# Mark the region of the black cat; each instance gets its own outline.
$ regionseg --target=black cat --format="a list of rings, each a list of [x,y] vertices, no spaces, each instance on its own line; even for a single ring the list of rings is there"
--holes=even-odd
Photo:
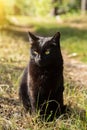
[[[21,82],[19,92],[20,99],[22,100],[23,104],[23,106],[27,109],[25,110],[30,110],[30,113],[34,113],[37,111],[35,110],[40,110],[40,114],[43,115],[47,116],[46,117],[50,116],[52,119],[55,115],[59,116],[64,111],[63,98],[64,85],[63,74],[63,60],[60,47],[60,33],[58,32],[52,37],[44,37],[36,36],[33,34],[29,32],[29,38],[31,46],[30,51],[30,58],[29,63],[25,69],[24,72]]]

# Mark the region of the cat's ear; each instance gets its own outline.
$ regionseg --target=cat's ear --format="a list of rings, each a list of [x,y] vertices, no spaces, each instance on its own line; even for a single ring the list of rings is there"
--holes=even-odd
[[[39,40],[39,37],[35,35],[30,32],[28,32],[29,40],[30,44],[31,43],[35,42]]]
[[[60,32],[57,32],[52,38],[53,44],[55,44],[55,45],[59,43],[60,39]]]

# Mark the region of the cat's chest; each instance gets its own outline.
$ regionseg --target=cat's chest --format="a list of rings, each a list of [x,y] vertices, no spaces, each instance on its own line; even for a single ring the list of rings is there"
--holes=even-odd
[[[47,88],[51,88],[57,84],[57,76],[58,76],[57,72],[56,72],[52,70],[50,71],[40,71],[36,73],[35,72],[32,76],[33,80],[33,82],[37,87]]]
[[[43,95],[46,94],[48,96],[49,93],[54,91],[57,86],[57,73],[49,72],[43,72],[45,73],[41,75],[38,79],[40,79],[38,81],[39,85],[38,83],[39,91],[39,92],[43,94]]]
[[[35,88],[49,88],[47,89],[51,88],[50,89],[54,87],[57,83],[58,75],[57,69],[54,67],[53,69],[52,66],[50,70],[50,66],[47,68],[41,68],[37,66],[34,64],[30,64],[29,72],[30,76],[30,84]]]

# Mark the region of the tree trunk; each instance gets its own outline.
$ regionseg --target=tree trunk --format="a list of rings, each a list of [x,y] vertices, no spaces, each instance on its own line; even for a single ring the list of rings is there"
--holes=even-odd
[[[57,7],[61,4],[62,4],[63,1],[61,0],[52,0],[53,9],[52,10],[52,15],[54,16],[58,15],[58,11],[59,7]]]
[[[58,0],[52,0],[53,9],[52,10],[52,15],[54,16],[58,15],[58,8],[57,4]]]
[[[81,0],[81,7],[82,13],[85,13],[87,10],[87,0]]]

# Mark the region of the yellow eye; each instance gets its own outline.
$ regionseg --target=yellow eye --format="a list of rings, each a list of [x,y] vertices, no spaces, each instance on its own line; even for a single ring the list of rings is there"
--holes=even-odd
[[[39,53],[36,51],[34,51],[34,54],[37,55]]]
[[[49,49],[45,51],[45,54],[48,55],[50,54],[50,50]]]

